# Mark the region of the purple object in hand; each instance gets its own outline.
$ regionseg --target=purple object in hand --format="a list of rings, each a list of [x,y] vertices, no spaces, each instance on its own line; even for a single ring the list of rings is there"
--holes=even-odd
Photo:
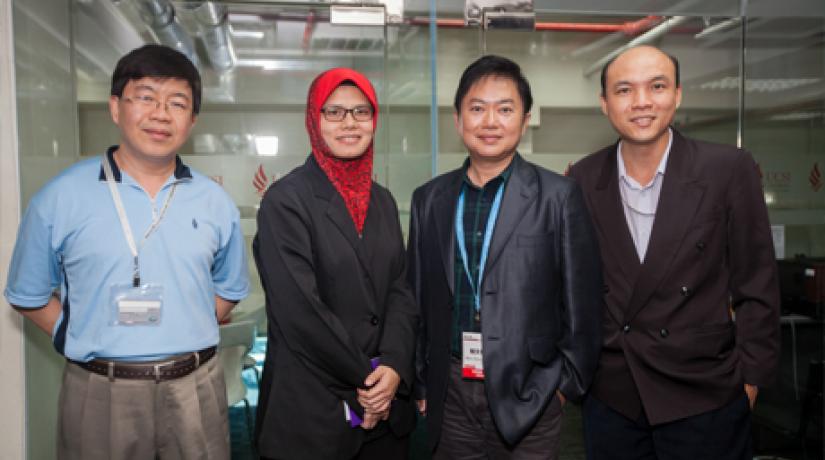
[[[352,428],[359,427],[364,422],[358,415],[355,411],[349,408],[349,413],[350,417],[349,421]],[[380,361],[378,357],[370,358],[370,363],[373,370],[376,369]]]

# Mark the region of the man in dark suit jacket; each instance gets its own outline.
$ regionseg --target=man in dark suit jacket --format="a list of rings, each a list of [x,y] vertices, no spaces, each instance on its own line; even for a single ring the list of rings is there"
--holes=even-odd
[[[409,276],[422,314],[415,394],[421,412],[426,414],[430,446],[436,459],[513,458],[556,458],[562,407],[565,399],[579,399],[588,387],[599,352],[603,286],[594,232],[581,192],[575,182],[525,161],[515,150],[527,126],[532,99],[529,86],[516,63],[497,56],[483,56],[464,71],[455,98],[455,125],[470,154],[463,167],[438,177],[413,192],[409,244]]]
[[[759,387],[771,383],[778,360],[779,300],[776,267],[768,219],[756,165],[749,153],[732,147],[687,139],[669,126],[681,99],[677,61],[654,47],[644,46],[630,49],[605,66],[602,76],[601,107],[622,139],[572,166],[569,174],[580,182],[597,229],[604,268],[607,311],[604,318],[604,344],[591,392],[584,405],[585,435],[588,459],[750,459],[750,413]]]

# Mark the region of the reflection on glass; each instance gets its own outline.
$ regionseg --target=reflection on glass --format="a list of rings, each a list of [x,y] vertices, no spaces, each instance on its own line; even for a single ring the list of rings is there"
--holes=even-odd
[[[651,41],[681,59],[684,98],[674,125],[691,137],[733,144],[737,138],[742,23],[736,21],[740,6],[739,0],[671,2],[652,12],[639,2],[612,2],[608,12],[603,1],[535,2],[537,31],[516,31],[442,27],[438,29],[437,74],[439,131],[430,132],[430,39],[426,24],[427,4],[407,1],[404,23],[385,27],[330,26],[328,9],[322,4],[303,7],[241,2],[216,3],[226,15],[207,14],[190,7],[201,2],[74,0],[59,8],[47,0],[13,0],[21,179],[23,203],[49,178],[82,156],[100,155],[118,136],[108,116],[109,76],[120,55],[146,42],[166,40],[192,47],[203,72],[205,104],[190,141],[182,148],[186,161],[226,187],[239,206],[247,239],[255,233],[255,216],[260,197],[270,183],[304,161],[309,152],[303,117],[304,96],[313,77],[325,69],[343,65],[363,71],[375,84],[382,104],[374,171],[376,179],[390,188],[398,201],[402,227],[406,230],[411,192],[430,177],[430,136],[438,136],[438,171],[442,172],[459,166],[466,154],[454,128],[452,98],[462,68],[485,52],[502,54],[520,63],[530,80],[536,102],[521,150],[530,160],[561,173],[579,158],[617,139],[599,108],[599,61],[677,14],[686,17]],[[811,10],[813,17],[781,17],[782,11],[748,19],[743,145],[759,161],[772,224],[780,226],[785,256],[825,257],[825,84],[822,12]],[[790,354],[784,355],[782,373],[775,397],[766,392],[756,414],[787,430],[800,420],[810,355],[799,354],[793,367]],[[28,382],[48,382],[59,378],[39,371],[50,354],[48,344],[34,344],[26,351],[32,362]],[[792,342],[789,323],[783,324],[783,350],[803,350],[810,341],[821,343],[821,329],[797,334]],[[799,451],[787,453],[787,432],[772,443],[766,434],[762,451],[799,459]],[[202,38],[206,32],[215,34],[213,43],[231,43],[223,61],[209,53]],[[30,415],[31,432],[53,426],[39,406]],[[462,18],[462,3],[438,5],[440,19]],[[32,458],[52,458],[47,442],[30,442]],[[56,408],[56,397],[44,390],[33,404]],[[562,446],[573,458],[582,458],[580,439]],[[175,24],[170,24],[165,4],[175,7]],[[263,305],[259,289],[250,302]],[[797,1],[787,11],[798,11],[803,1]],[[575,419],[567,427],[581,426]]]

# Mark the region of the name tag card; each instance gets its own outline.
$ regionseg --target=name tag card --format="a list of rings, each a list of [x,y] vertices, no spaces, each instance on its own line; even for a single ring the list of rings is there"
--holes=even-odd
[[[484,380],[482,345],[482,337],[481,333],[473,332],[462,332],[462,377],[467,379]]]
[[[148,284],[137,287],[130,285],[117,285],[112,287],[112,325],[124,326],[159,325],[161,321],[163,286]]]

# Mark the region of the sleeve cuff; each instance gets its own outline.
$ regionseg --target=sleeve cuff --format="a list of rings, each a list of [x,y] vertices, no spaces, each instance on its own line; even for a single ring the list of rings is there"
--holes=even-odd
[[[40,308],[46,305],[52,296],[51,291],[47,295],[31,296],[14,294],[7,289],[4,294],[8,302],[13,306],[23,308]]]

